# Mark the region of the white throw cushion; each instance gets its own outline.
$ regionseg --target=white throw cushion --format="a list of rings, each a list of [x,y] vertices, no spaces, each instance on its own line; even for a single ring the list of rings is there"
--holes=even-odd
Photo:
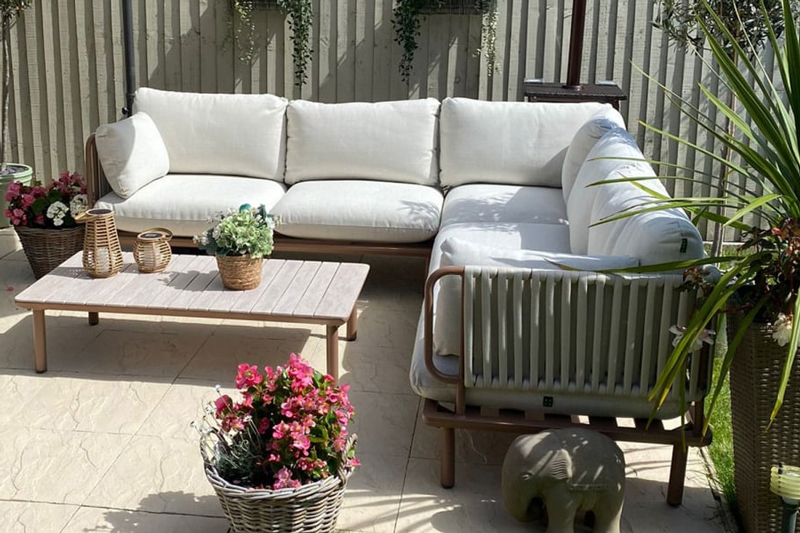
[[[345,179],[378,180],[433,185],[437,184],[438,168],[436,153],[436,130],[439,102],[432,98],[428,99],[390,102],[327,104],[298,100],[290,102],[288,113],[288,135],[286,181],[290,184],[308,180]]]
[[[703,241],[699,232],[682,210],[672,209],[645,213],[589,227],[589,254],[605,254],[612,255],[623,254],[638,257],[643,265],[655,265],[704,257]],[[598,186],[591,220],[593,224],[620,213],[640,207],[646,202],[652,201],[653,197],[629,183],[615,183]],[[655,179],[642,183],[661,194],[667,193],[659,181]]]
[[[478,266],[552,270],[559,269],[561,265],[575,269],[589,271],[623,269],[639,266],[639,260],[633,257],[594,257],[542,252],[531,250],[507,249],[480,245],[458,238],[449,238],[441,244],[442,251],[441,266],[467,265]],[[436,353],[442,355],[458,354],[460,349],[460,339],[461,286],[459,278],[449,276],[439,281],[439,290],[436,299],[436,310],[434,326],[434,348]]]
[[[303,182],[292,186],[284,197],[272,211],[281,220],[276,230],[283,235],[300,238],[370,242],[414,243],[427,241],[436,235],[439,226],[443,197],[441,192],[434,187],[403,183],[345,180]]]
[[[96,203],[96,207],[112,209],[115,213],[116,223],[119,230],[137,233],[153,227],[163,227],[169,229],[175,236],[189,237],[199,234],[211,226],[209,219],[218,213],[237,208],[246,203],[256,206],[263,204],[269,211],[284,194],[285,188],[283,184],[269,180],[233,176],[180,174],[166,176],[147,185],[130,198],[124,199],[112,193],[105,196]]]
[[[442,226],[454,223],[496,222],[509,223],[567,224],[566,206],[559,190],[552,188],[489,184],[469,184],[453,188],[446,194],[442,217]]]
[[[222,174],[264,178],[282,181],[284,172],[286,99],[271,95],[219,94],[208,94],[177,92],[140,88],[136,93],[134,109],[150,115],[161,133],[170,158],[170,173]]]
[[[127,198],[152,181],[164,176],[169,172],[170,162],[168,153],[158,129],[152,119],[145,113],[139,112],[128,118],[115,123],[102,125],[96,131],[95,135],[98,157],[109,185],[120,197]]]
[[[443,186],[454,186],[469,183],[491,183],[534,186],[561,187],[561,172],[566,151],[577,130],[596,113],[609,105],[596,103],[563,104],[555,103],[492,102],[458,98],[447,98],[442,102],[440,136],[441,182]]]
[[[596,114],[578,130],[570,144],[562,168],[562,190],[564,201],[567,201],[580,169],[597,142],[607,133],[617,127],[625,128],[624,120],[618,111],[613,108],[609,107]]]
[[[579,172],[573,188],[567,201],[567,212],[570,225],[570,240],[572,253],[583,255],[588,253],[589,228],[592,211],[599,186],[594,184],[612,177],[618,177],[620,173],[626,178],[649,176],[653,174],[652,167],[644,161],[644,157],[635,141],[628,132],[621,128],[616,128],[604,135],[589,153]],[[641,162],[631,161],[638,158]]]

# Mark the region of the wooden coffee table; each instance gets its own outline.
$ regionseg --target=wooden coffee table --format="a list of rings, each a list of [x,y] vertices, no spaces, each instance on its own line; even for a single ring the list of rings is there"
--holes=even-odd
[[[19,294],[15,300],[18,306],[33,310],[33,335],[36,372],[45,372],[47,368],[45,314],[47,310],[86,311],[90,326],[99,323],[99,313],[110,313],[194,317],[320,324],[326,326],[327,372],[338,379],[338,329],[347,323],[347,341],[355,340],[357,333],[357,314],[356,303],[370,267],[364,264],[270,259],[264,261],[261,284],[258,288],[246,291],[231,291],[223,287],[217,269],[215,258],[209,256],[175,255],[165,273],[139,274],[131,253],[124,253],[124,267],[120,273],[110,278],[100,279],[91,278],[82,268],[82,254],[78,253]]]

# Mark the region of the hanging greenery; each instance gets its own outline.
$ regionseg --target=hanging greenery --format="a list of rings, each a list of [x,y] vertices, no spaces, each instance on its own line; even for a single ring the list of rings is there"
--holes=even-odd
[[[295,78],[295,85],[302,86],[307,80],[307,66],[311,58],[312,52],[310,40],[313,17],[312,0],[272,0],[272,2],[288,19],[293,45],[292,54]],[[253,16],[254,10],[259,6],[263,8],[269,4],[271,0],[222,0],[229,4],[231,16],[229,20],[229,38],[234,35],[235,27],[235,39],[240,55],[239,60],[250,63],[253,59],[257,33]],[[238,19],[238,24],[234,24],[234,19]]]
[[[397,0],[393,13],[394,17],[392,21],[395,32],[395,41],[403,48],[403,54],[399,66],[402,81],[407,82],[413,69],[413,62],[418,45],[417,39],[420,34],[420,18],[424,12],[433,12],[445,6],[445,0]],[[486,57],[489,75],[493,74],[496,69],[496,32],[498,16],[497,5],[497,0],[460,0],[460,2],[473,4],[472,9],[482,16],[481,48],[477,51]]]

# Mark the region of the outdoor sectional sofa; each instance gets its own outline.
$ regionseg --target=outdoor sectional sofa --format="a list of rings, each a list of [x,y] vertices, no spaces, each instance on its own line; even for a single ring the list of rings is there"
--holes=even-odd
[[[650,212],[598,225],[599,221],[652,200],[641,188],[617,180],[628,177],[650,178],[640,183],[660,194],[668,195],[613,108],[599,103],[568,104],[487,102],[458,98],[372,103],[323,104],[264,95],[207,95],[139,89],[132,119],[101,127],[87,142],[87,175],[94,205],[113,209],[123,238],[152,227],[170,228],[182,243],[208,227],[210,216],[245,203],[262,204],[279,217],[277,250],[396,253],[428,256],[429,275],[411,365],[411,386],[425,400],[424,421],[442,429],[442,485],[454,484],[455,428],[531,432],[550,427],[588,426],[618,439],[671,444],[674,452],[667,501],[676,506],[682,499],[687,445],[703,445],[711,440],[700,433],[709,369],[708,350],[699,350],[691,357],[685,374],[647,429],[652,403],[647,399],[672,347],[671,326],[687,323],[696,295],[679,289],[684,281],[678,271],[653,274],[600,273],[702,257],[702,237],[681,211]],[[660,420],[679,416],[689,404],[687,424],[668,430]]]

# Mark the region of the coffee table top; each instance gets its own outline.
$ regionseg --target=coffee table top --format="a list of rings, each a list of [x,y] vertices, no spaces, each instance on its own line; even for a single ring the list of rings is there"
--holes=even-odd
[[[214,256],[174,255],[166,271],[152,274],[139,273],[131,253],[123,253],[123,270],[111,278],[92,278],[82,269],[82,254],[78,253],[20,293],[15,300],[20,307],[31,309],[53,309],[198,316],[222,316],[293,321],[311,321],[334,324],[344,323],[351,314],[369,271],[366,264],[269,259],[264,261],[261,284],[257,288],[246,291],[232,291],[223,287]]]

